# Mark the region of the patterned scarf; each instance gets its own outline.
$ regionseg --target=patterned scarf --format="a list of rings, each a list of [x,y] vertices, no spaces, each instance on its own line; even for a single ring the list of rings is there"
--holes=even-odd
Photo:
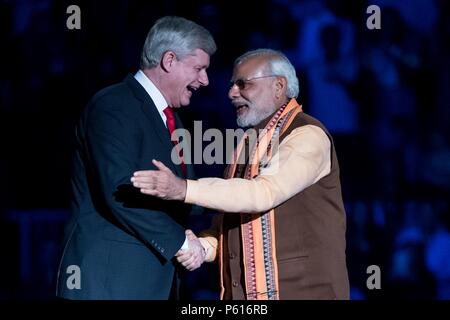
[[[269,211],[262,213],[241,213],[241,227],[243,258],[246,293],[248,300],[279,300],[278,270],[276,257],[275,226],[274,208]],[[259,175],[261,169],[266,163],[272,159],[272,147],[289,126],[297,114],[302,111],[302,108],[295,99],[291,99],[288,104],[281,107],[271,119],[259,135],[256,144],[251,153],[248,164],[246,168],[244,178],[251,179]],[[233,163],[228,167],[226,178],[233,178],[236,171],[238,160],[240,157],[247,134],[245,134],[235,151]],[[222,298],[224,293],[223,280],[223,263],[222,258],[223,239],[222,232],[220,232],[219,247],[219,258],[221,276]]]

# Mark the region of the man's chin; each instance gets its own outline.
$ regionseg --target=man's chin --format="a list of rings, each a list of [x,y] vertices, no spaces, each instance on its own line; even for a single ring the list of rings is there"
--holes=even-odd
[[[190,99],[186,99],[182,100],[179,107],[187,107],[190,103]]]
[[[251,126],[251,125],[247,119],[243,118],[237,118],[237,125],[241,128],[246,128]]]

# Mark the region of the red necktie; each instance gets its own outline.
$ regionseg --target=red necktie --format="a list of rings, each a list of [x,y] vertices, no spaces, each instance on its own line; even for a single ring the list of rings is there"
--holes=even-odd
[[[166,107],[163,111],[167,119],[166,124],[169,131],[170,136],[172,137],[173,132],[176,128],[174,113],[172,108],[170,107]],[[183,157],[182,150],[178,150],[178,146],[177,148],[178,142],[177,140],[172,140],[172,141],[177,149],[177,152],[181,160],[181,168],[184,176],[186,176],[186,166],[184,162]]]

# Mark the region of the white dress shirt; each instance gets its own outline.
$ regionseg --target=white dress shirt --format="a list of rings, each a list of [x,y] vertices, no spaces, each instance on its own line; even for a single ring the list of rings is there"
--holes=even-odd
[[[161,92],[145,74],[142,70],[139,70],[134,76],[137,81],[139,82],[149,95],[156,107],[158,112],[162,119],[165,126],[167,127],[166,122],[167,118],[163,111],[168,105],[168,104]]]

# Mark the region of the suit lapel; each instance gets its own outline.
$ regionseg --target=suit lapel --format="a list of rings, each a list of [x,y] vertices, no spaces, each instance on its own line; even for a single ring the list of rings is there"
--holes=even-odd
[[[169,132],[167,128],[164,124],[158,112],[154,103],[148,94],[145,90],[131,74],[126,77],[125,81],[130,88],[133,92],[136,98],[142,102],[141,107],[142,111],[145,115],[149,121],[149,125],[152,127],[162,144],[165,153],[170,155],[174,146],[170,138]],[[180,166],[173,163],[169,157],[169,164],[168,164],[171,168],[178,176],[182,176],[182,172]],[[177,126],[180,119],[178,119]]]

